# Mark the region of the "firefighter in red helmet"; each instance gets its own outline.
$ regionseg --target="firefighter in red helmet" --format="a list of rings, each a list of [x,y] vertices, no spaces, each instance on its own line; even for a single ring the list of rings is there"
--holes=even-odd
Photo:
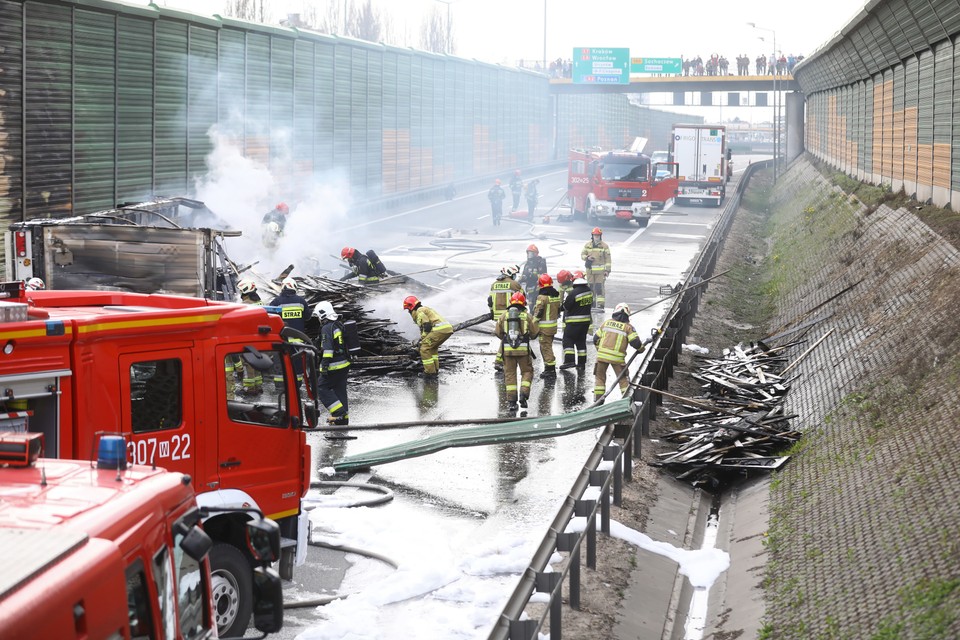
[[[263,244],[268,248],[274,248],[278,243],[280,238],[283,236],[289,213],[289,208],[286,203],[280,202],[271,210],[264,215],[261,222],[262,240]]]
[[[446,321],[433,309],[423,306],[419,299],[412,295],[406,297],[403,302],[403,309],[408,311],[420,330],[421,335],[418,346],[424,370],[423,374],[424,378],[437,378],[439,371],[439,360],[438,349],[453,333],[453,326]]]
[[[513,294],[506,312],[500,316],[496,326],[496,335],[501,339],[504,365],[504,379],[509,410],[516,410],[516,402],[523,409],[527,409],[533,374],[532,360],[534,356],[530,346],[530,340],[538,337],[540,330],[536,319],[526,311],[526,296],[519,290]],[[517,373],[518,368],[520,372],[519,385]]]
[[[534,306],[533,315],[540,327],[539,341],[540,353],[545,367],[540,377],[547,379],[556,377],[556,362],[553,347],[554,338],[558,329],[558,320],[561,303],[561,294],[553,285],[553,280],[549,274],[545,273],[539,276],[538,282],[539,290]]]
[[[594,295],[594,306],[602,309],[605,303],[604,292],[605,281],[612,269],[611,253],[609,247],[602,239],[602,230],[598,227],[594,227],[591,233],[591,239],[584,246],[581,252],[581,258],[584,262],[586,273],[585,279],[593,291]]]
[[[530,303],[531,312],[536,298],[539,287],[538,282],[540,276],[547,273],[548,269],[546,261],[539,253],[539,248],[534,244],[530,244],[526,250],[526,259],[520,276],[518,280],[520,284],[523,288]]]

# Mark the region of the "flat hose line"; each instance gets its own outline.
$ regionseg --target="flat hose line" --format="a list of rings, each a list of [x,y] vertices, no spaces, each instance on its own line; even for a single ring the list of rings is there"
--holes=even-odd
[[[344,487],[377,492],[382,495],[370,500],[357,502],[346,505],[337,505],[342,507],[376,506],[392,500],[394,496],[392,490],[376,485],[334,481],[319,481],[310,483],[310,488]],[[397,570],[399,564],[392,559],[376,552],[351,546],[329,542],[322,542],[308,541],[309,546],[330,549],[360,555],[381,561]],[[343,599],[356,594],[341,594],[284,602],[283,609],[307,608],[321,606]]]

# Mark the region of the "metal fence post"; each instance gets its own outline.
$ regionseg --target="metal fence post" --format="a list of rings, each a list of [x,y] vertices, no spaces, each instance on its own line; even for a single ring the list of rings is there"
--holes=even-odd
[[[536,574],[535,583],[535,588],[537,592],[546,593],[551,593],[550,606],[550,636],[551,640],[561,640],[562,636],[562,598],[554,596],[554,592],[560,583],[561,574],[554,572],[541,572]]]
[[[566,552],[570,554],[568,559],[569,567],[569,603],[572,609],[580,610],[580,549],[578,545],[580,534],[575,532],[564,532],[557,535],[557,550],[561,552]]]
[[[586,530],[587,552],[587,566],[592,569],[596,569],[596,531],[595,512],[597,504],[596,500],[579,499],[574,502],[574,515],[578,517],[587,517]]]

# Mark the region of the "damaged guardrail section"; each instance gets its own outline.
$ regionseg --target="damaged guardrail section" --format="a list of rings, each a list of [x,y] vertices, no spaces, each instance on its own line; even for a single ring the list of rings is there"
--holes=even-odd
[[[662,395],[639,387],[665,391],[699,306],[705,287],[698,285],[713,275],[726,236],[750,178],[757,170],[771,165],[772,160],[748,166],[685,282],[672,287],[672,293],[680,292],[660,327],[661,333],[644,355],[644,359],[634,380],[634,420],[609,424],[601,435],[498,619],[489,636],[490,640],[527,640],[537,638],[547,621],[551,640],[562,640],[562,593],[564,580],[568,580],[569,605],[576,610],[580,607],[581,550],[586,544],[586,564],[589,569],[597,569],[597,515],[599,511],[601,532],[610,535],[610,502],[621,507],[623,482],[632,482],[634,458],[640,456],[642,437],[649,435],[649,425],[662,401]],[[525,615],[535,593],[549,593],[549,602],[543,614],[536,617]],[[566,531],[573,517],[587,518],[584,531]],[[551,557],[558,552],[565,555],[563,566],[558,571],[549,566]],[[599,499],[583,497],[590,486],[599,489]]]

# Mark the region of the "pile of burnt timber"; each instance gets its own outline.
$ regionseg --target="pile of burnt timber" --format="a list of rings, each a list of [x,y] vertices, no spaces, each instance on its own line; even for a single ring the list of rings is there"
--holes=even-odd
[[[662,440],[680,445],[675,451],[660,453],[651,464],[664,467],[681,479],[715,488],[731,480],[757,470],[769,471],[781,467],[789,457],[779,453],[801,438],[801,434],[790,425],[791,419],[797,416],[784,414],[783,400],[789,389],[789,380],[782,375],[787,362],[784,351],[795,344],[770,348],[761,342],[745,347],[740,345],[725,351],[722,359],[700,357],[704,364],[689,375],[702,383],[704,393],[698,398],[684,398],[663,392],[664,397],[673,401],[663,405],[667,418],[688,425],[663,436]]]

